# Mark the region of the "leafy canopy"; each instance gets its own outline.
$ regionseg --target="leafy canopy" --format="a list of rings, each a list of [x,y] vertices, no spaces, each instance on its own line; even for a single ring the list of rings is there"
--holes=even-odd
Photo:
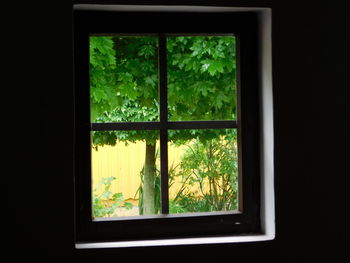
[[[104,118],[107,113],[111,119],[111,113],[117,109],[119,109],[115,117],[112,121],[122,121],[122,109],[134,109],[133,113],[129,113],[129,119],[125,114],[123,121],[139,121],[138,117],[131,114],[137,114],[136,110],[142,107],[150,109],[157,104],[156,99],[158,95],[157,88],[157,81],[158,77],[157,68],[157,58],[156,54],[157,48],[157,39],[149,37],[106,37],[92,36],[90,39],[90,95],[92,112],[91,117],[92,122],[105,122]]]
[[[168,40],[168,96],[170,119],[175,121],[188,120],[221,120],[234,119],[235,105],[235,38],[231,37],[170,37]]]
[[[90,40],[90,84],[91,122],[126,122],[159,121],[158,82],[158,41],[156,37],[126,37],[116,36],[112,37],[92,36]],[[173,121],[196,120],[230,120],[235,119],[236,103],[236,61],[235,37],[197,36],[199,37],[167,37],[168,75],[168,118]],[[124,141],[146,140],[151,143],[158,139],[158,134],[152,131],[99,131],[94,133],[93,140],[94,145],[114,145],[117,139]],[[169,131],[169,140],[187,140],[198,137],[208,139],[213,138],[224,131],[192,130],[180,131]]]

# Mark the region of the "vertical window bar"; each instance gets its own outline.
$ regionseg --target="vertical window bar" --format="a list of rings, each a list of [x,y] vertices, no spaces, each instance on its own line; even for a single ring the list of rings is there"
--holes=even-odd
[[[169,208],[168,187],[168,145],[167,140],[168,142],[168,137],[167,130],[163,129],[160,132],[160,171],[161,181],[160,179],[161,187],[161,208],[162,214],[168,214],[169,212]]]
[[[161,210],[163,214],[169,214],[168,179],[168,137],[167,124],[168,120],[167,97],[167,49],[166,36],[163,34],[159,34],[159,42],[158,57],[159,61],[158,65],[159,69],[159,87],[160,119],[160,156],[161,196]]]
[[[244,206],[243,208],[244,203],[243,202],[243,191],[242,162],[242,133],[241,110],[241,67],[240,60],[241,62],[240,52],[240,38],[236,36],[236,92],[236,96],[237,100],[236,107],[237,132],[238,150],[238,210],[242,212],[243,212]]]

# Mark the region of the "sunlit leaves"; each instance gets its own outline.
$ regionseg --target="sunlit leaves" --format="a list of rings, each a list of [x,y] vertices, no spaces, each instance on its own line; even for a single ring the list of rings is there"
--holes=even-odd
[[[91,118],[93,122],[100,116],[106,112],[110,112],[117,107],[119,107],[131,100],[137,101],[141,105],[152,106],[152,98],[157,98],[157,81],[158,77],[157,68],[157,38],[151,37],[112,37],[92,36],[90,39],[90,88],[91,108],[92,114]]]
[[[113,41],[111,37],[90,37],[90,50],[89,48],[90,56],[90,92],[91,104],[94,105],[91,109],[92,113],[91,114],[93,120],[102,113],[107,110],[111,110],[115,105],[116,100],[114,97],[117,95],[115,94],[116,88],[116,77],[114,73],[116,66],[116,60],[115,58],[116,52],[113,47]]]
[[[123,141],[126,145],[129,143],[134,143],[138,141],[147,141],[148,144],[155,144],[158,139],[159,141],[159,132],[151,130],[133,130],[129,131],[119,130],[113,130],[111,131],[93,131],[92,136],[93,144],[96,150],[98,150],[98,145],[106,145],[115,146],[118,141]]]
[[[133,207],[133,204],[124,201],[123,193],[115,193],[113,194],[110,190],[113,181],[117,179],[115,178],[117,177],[111,176],[107,178],[102,177],[95,189],[93,189],[93,217],[100,217],[111,216],[115,211],[119,207],[123,207],[129,210]],[[103,191],[99,194],[98,192],[101,187]],[[108,201],[112,202],[110,205]]]
[[[119,36],[107,37],[90,37],[90,91],[92,115],[92,122],[122,122],[159,121],[158,82],[158,37],[123,37]],[[168,73],[168,112],[169,120],[183,121],[190,120],[220,120],[235,119],[236,103],[236,64],[235,37],[200,36],[196,37],[167,37]],[[101,134],[101,138],[93,141],[98,144],[111,144],[119,135],[119,140],[123,139],[128,140],[131,135],[123,134]],[[135,133],[131,140],[143,139]],[[208,133],[204,129],[202,133]],[[95,137],[100,135],[96,132]]]
[[[185,151],[181,158],[178,171],[171,174],[171,180],[181,181],[182,185],[181,189],[175,198],[176,204],[186,210],[181,212],[202,212],[232,210],[237,209],[238,175],[237,160],[238,156],[237,151],[237,138],[235,129],[226,129],[220,132],[216,130],[207,130],[206,136],[198,130],[180,130],[176,131],[179,139],[175,139],[175,145],[186,145]],[[192,135],[191,141],[183,141],[184,137]]]
[[[154,47],[155,46],[149,45],[145,45],[141,46],[138,52],[139,57],[140,56],[145,56],[143,57],[148,58],[154,56],[155,56],[156,50]]]
[[[158,37],[117,36],[109,37],[90,37],[90,91],[92,122],[159,122],[158,79]],[[210,36],[184,37],[167,37],[167,58],[168,120],[173,121],[206,120],[234,120],[236,108],[236,63],[235,38],[231,36],[222,37]],[[228,193],[237,180],[231,180],[227,175],[232,174],[231,164],[225,166],[220,163],[222,155],[233,156],[229,149],[221,146],[230,137],[225,129],[210,130],[206,129],[197,130],[168,130],[168,141],[180,144],[195,140],[198,148],[187,155],[187,166],[183,164],[182,171],[197,169],[197,177],[190,177],[188,181],[189,185],[195,185],[211,178],[215,181],[219,175],[227,184],[220,186]],[[111,130],[109,131],[92,131],[92,145],[97,149],[99,145],[114,145],[122,140],[125,144],[144,140],[149,145],[155,145],[159,138],[159,130]],[[191,195],[182,196],[182,201],[187,201],[186,210],[190,201],[197,208],[202,207],[198,211],[211,211],[214,205],[218,211],[222,205],[229,204],[226,194],[222,196],[211,194],[195,201]],[[112,199],[116,201],[124,199],[120,194],[113,194],[106,188],[101,196],[94,196],[95,207],[99,207],[96,212],[111,214],[120,203],[116,202],[110,207],[104,207],[100,199]],[[183,203],[170,203],[170,210],[175,211],[184,211]],[[209,158],[208,153],[218,155],[217,164],[215,158]],[[125,209],[133,206],[124,203]],[[142,208],[142,197],[138,206]],[[210,143],[211,151],[206,150]],[[218,201],[213,203],[215,195]],[[217,150],[212,151],[215,146]]]
[[[199,37],[168,37],[168,89],[169,109],[170,119],[179,121],[184,120],[212,120],[235,119],[235,84],[236,80],[235,69],[235,37]]]

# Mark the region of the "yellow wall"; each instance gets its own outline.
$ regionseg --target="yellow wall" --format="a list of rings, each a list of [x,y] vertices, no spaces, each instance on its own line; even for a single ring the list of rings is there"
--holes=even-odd
[[[117,178],[114,180],[110,189],[111,193],[123,193],[124,199],[134,198],[140,183],[140,172],[143,167],[145,160],[145,142],[129,143],[126,147],[124,142],[120,142],[115,146],[99,146],[98,150],[92,149],[92,170],[93,190],[97,185],[102,177],[108,178],[108,177],[113,176]],[[179,162],[180,158],[184,151],[185,146],[176,147],[169,145],[168,157],[169,159],[169,167],[173,162],[175,166]],[[176,184],[170,189],[170,198],[174,196],[178,187]],[[99,193],[104,190],[101,187],[98,192]],[[158,168],[159,166],[159,154],[158,156]],[[136,194],[136,199],[139,197]],[[157,147],[159,150],[159,145]]]

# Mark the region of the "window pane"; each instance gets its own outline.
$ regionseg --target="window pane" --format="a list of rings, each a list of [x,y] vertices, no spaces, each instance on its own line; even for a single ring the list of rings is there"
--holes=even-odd
[[[92,132],[92,192],[93,214],[93,218],[104,217],[111,217],[132,216],[158,214],[160,210],[159,147],[159,131],[133,130],[134,131],[99,131]]]
[[[236,40],[234,36],[197,36],[193,37],[168,37],[167,41],[168,63],[168,96],[169,118],[173,121],[196,120],[236,120]]]
[[[169,169],[169,207],[170,213],[183,213],[200,212],[223,211],[230,211],[238,209],[238,163],[237,142],[236,129],[218,129],[214,130],[170,130],[168,150],[169,161],[168,165]]]
[[[146,36],[141,37],[111,36],[90,36],[90,92],[91,114],[91,122],[129,122],[152,121],[158,121],[158,56],[157,52],[158,46],[158,38]]]

